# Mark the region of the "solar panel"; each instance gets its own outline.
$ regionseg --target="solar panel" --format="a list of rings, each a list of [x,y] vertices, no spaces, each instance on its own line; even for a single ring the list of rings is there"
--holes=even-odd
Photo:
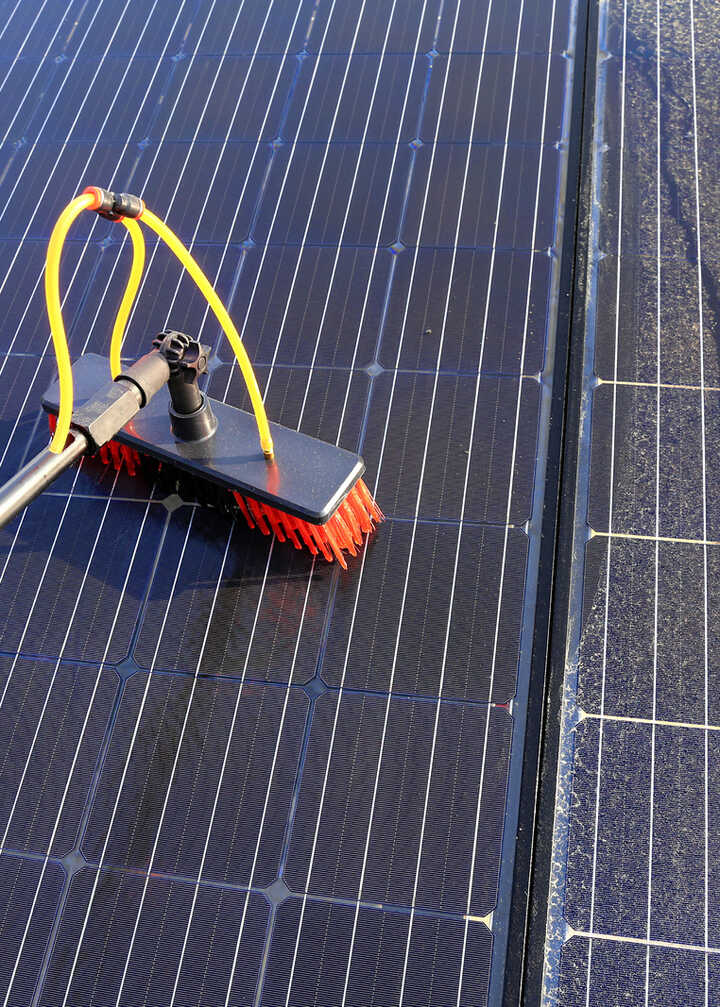
[[[576,11],[570,0],[513,2],[332,0],[146,3],[37,0],[5,7],[0,36],[4,168],[0,177],[0,270],[3,478],[47,441],[38,398],[54,372],[41,294],[44,247],[58,211],[86,183],[135,192],[185,240],[227,304],[253,357],[271,418],[365,455],[371,487],[389,519],[345,572],[152,484],[85,460],[0,533],[0,702],[3,791],[0,850],[2,1007],[156,1003],[198,1005],[394,1004],[463,1007],[497,1001],[503,989],[546,475],[562,243]],[[71,353],[105,352],[128,266],[128,247],[111,223],[85,214],[69,240],[61,276]],[[244,386],[205,304],[162,247],[150,240],[146,278],[123,347],[130,362],[165,325],[200,335],[217,350],[206,385],[213,396],[247,407]]]
[[[595,22],[590,48],[594,82],[586,107],[591,123],[591,175],[584,361],[572,572],[543,1002],[567,1005],[713,1004],[720,988],[715,842],[718,786],[716,691],[718,531],[714,450],[717,424],[717,310],[713,272],[717,197],[715,89],[708,75],[719,26],[716,4],[630,3],[614,0]]]

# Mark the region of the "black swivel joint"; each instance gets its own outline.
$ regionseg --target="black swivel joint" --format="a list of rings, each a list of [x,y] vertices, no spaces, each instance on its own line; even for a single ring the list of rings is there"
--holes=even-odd
[[[153,340],[153,346],[167,361],[170,371],[168,385],[171,401],[169,411],[173,433],[181,441],[202,441],[214,434],[217,427],[217,421],[211,409],[209,401],[199,388],[198,379],[200,375],[207,372],[207,365],[210,348],[182,333],[174,331],[164,331]]]
[[[93,207],[100,216],[112,221],[116,221],[124,217],[129,218],[139,218],[145,209],[145,204],[140,197],[127,193],[114,193],[99,187],[89,187],[84,190],[84,194],[90,194],[96,198],[98,205]]]

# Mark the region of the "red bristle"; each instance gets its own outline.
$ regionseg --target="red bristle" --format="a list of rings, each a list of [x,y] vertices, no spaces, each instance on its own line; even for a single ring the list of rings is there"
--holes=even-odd
[[[383,521],[383,516],[363,482],[359,480],[328,521],[321,525],[310,523],[250,497],[244,497],[236,492],[232,494],[250,529],[257,526],[266,535],[274,534],[280,542],[290,540],[296,549],[308,548],[313,556],[321,554],[330,562],[337,560],[343,568],[347,569],[345,551],[356,556],[366,534],[373,530],[375,521]]]
[[[325,540],[332,551],[335,559],[342,556],[342,546],[337,540],[335,533],[333,517],[322,526],[322,533],[325,537]]]
[[[108,442],[110,453],[115,470],[118,471],[122,468],[122,460],[123,462],[122,454],[120,450],[120,445],[114,439]]]
[[[362,545],[362,532],[358,520],[346,500],[341,505],[340,510],[346,523],[351,531],[353,540],[358,545]]]
[[[336,517],[334,513],[322,527],[321,525],[321,529],[334,554],[338,550],[342,551],[345,545],[341,531],[337,528]]]
[[[372,532],[375,524],[384,520],[384,516],[374,500],[364,481],[359,479],[335,512],[324,525],[315,525],[237,492],[232,494],[238,509],[251,530],[257,528],[266,536],[275,535],[279,542],[291,541],[295,549],[307,548],[314,557],[321,553],[329,563],[336,559],[343,569],[347,568],[344,552],[357,556],[357,547],[362,546],[364,536]],[[136,450],[117,441],[112,440],[99,449],[99,458],[105,464],[112,464],[119,472],[124,465],[130,476],[135,476],[143,463],[141,457]],[[55,432],[57,421],[56,414],[47,414],[51,433]],[[162,463],[157,462],[157,470],[161,471]]]
[[[307,528],[325,559],[331,562],[333,558],[333,554],[330,548],[324,526],[316,526],[309,523],[305,523]]]
[[[346,498],[324,525],[315,525],[238,492],[233,492],[234,500],[250,529],[258,528],[266,536],[275,535],[279,542],[291,541],[295,549],[307,548],[314,557],[320,554],[330,563],[335,559],[346,570],[347,566],[344,552],[357,556],[357,547],[363,545],[363,537],[372,531],[375,523],[384,520],[383,515],[363,481],[359,479]],[[131,476],[135,476],[142,463],[141,457],[136,450],[114,439],[99,449],[100,460],[107,465],[111,463],[118,472],[124,465]],[[56,428],[56,415],[48,414],[51,433]],[[159,472],[163,463],[157,462]]]
[[[347,497],[345,502],[355,518],[363,534],[371,532],[373,528],[373,524],[366,511],[356,494],[354,488]]]
[[[371,517],[378,522],[384,520],[384,515],[376,503],[363,480],[359,479],[354,489],[357,491],[359,498]]]
[[[356,557],[358,547],[362,546],[364,536],[372,532],[375,524],[384,520],[384,516],[363,480],[360,478],[325,525],[315,525],[234,491],[233,498],[250,529],[258,528],[266,536],[275,535],[280,543],[290,539],[295,549],[307,548],[314,557],[321,553],[329,563],[335,559],[346,569],[345,551]],[[141,457],[135,449],[116,441],[111,441],[99,449],[100,460],[105,464],[112,463],[118,472],[124,465],[131,476],[135,476],[143,463]],[[56,430],[57,415],[47,414],[51,434]],[[157,462],[158,473],[162,468],[162,463]]]
[[[339,509],[330,520],[333,533],[342,549],[349,551],[351,555],[356,556],[357,552],[350,529]]]
[[[276,511],[281,521],[287,536],[297,550],[302,550],[302,544],[297,537],[295,530],[296,519],[293,516],[280,511]]]
[[[125,464],[127,471],[130,476],[135,476],[136,472],[136,463],[137,453],[131,448],[123,444],[120,445],[121,457]]]
[[[347,539],[346,549],[352,556],[356,556],[358,552],[353,533],[344,516],[339,511],[336,515],[336,519],[341,522],[344,527]]]
[[[248,525],[251,530],[255,530],[255,524],[252,519],[251,515],[241,494],[237,492],[233,492],[233,496],[237,504],[240,511],[245,518]]]
[[[337,557],[338,550],[341,554],[345,544],[341,541],[342,535],[338,534],[335,522],[335,515],[333,515],[325,524],[321,526],[321,531],[324,536],[327,543],[335,556]]]
[[[285,542],[286,539],[280,524],[277,518],[274,509],[266,504],[263,504],[263,511],[269,522],[275,535],[280,542]]]
[[[332,517],[323,527],[325,535],[336,558],[343,568],[348,569],[343,554],[342,547],[338,541],[333,524]]]
[[[247,501],[254,519],[258,527],[264,535],[271,535],[270,529],[267,526],[262,509],[258,502],[248,496]]]
[[[307,523],[299,519],[295,519],[295,526],[297,531],[300,535],[304,543],[314,557],[319,553],[314,538],[308,530]]]

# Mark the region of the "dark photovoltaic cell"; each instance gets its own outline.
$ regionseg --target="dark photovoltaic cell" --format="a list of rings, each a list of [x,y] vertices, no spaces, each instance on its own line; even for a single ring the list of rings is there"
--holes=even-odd
[[[55,44],[59,52],[63,51],[73,27],[73,21],[78,15],[83,5],[79,0],[72,0],[54,17],[38,17],[38,7],[30,4],[4,1],[2,6],[4,29],[0,38],[0,53],[12,62],[18,54],[31,60],[36,68],[44,66],[40,61],[46,50]]]
[[[97,872],[85,869],[74,875],[39,1002],[44,1007],[61,1007],[69,990],[69,1003],[80,1000],[89,1007],[100,1007],[122,995],[121,1003],[134,1004],[150,998],[169,1003],[173,999],[184,1007],[211,1007],[226,1000],[229,976],[233,975],[229,1003],[234,1007],[242,1007],[252,1000],[259,975],[268,914],[267,905],[261,897],[227,889],[199,887],[191,929],[187,936],[185,922],[193,901],[194,885],[155,877],[146,885],[142,876],[104,870],[91,904],[90,900]],[[131,957],[127,958],[136,918],[146,886],[146,893]],[[88,940],[77,957],[76,939],[83,928]],[[183,961],[175,987],[184,941],[188,962]],[[236,955],[239,934],[242,938],[243,954]]]
[[[254,684],[199,679],[193,693],[193,681],[186,676],[148,676],[142,673],[129,679],[119,710],[116,730],[107,756],[82,848],[87,860],[97,863],[102,853],[133,730],[140,715],[138,732],[123,786],[123,794],[104,855],[106,863],[141,869],[151,861],[153,872],[197,878],[212,810],[215,791],[206,786],[207,779],[218,780],[225,762],[225,774],[209,844],[209,855],[203,866],[203,880],[264,888],[277,877],[282,850],[285,823],[292,797],[308,705],[304,692]],[[265,795],[271,785],[270,819],[264,815]],[[255,857],[255,840],[262,823],[262,842]],[[161,822],[161,813],[168,790],[168,805]],[[280,746],[275,753],[275,739],[281,731]],[[227,744],[231,725],[234,729],[229,750]],[[203,770],[202,777],[197,771],[200,758]],[[233,726],[232,721],[236,705],[238,712]]]
[[[698,237],[695,221],[694,144],[687,142],[687,131],[694,130],[691,57],[689,50],[665,55],[661,60],[660,82],[662,95],[661,126],[663,133],[660,161],[660,192],[662,223],[660,250],[662,258],[698,260]],[[644,188],[639,181],[650,168],[654,184],[656,173],[656,69],[654,53],[656,43],[654,36],[651,41],[641,42],[628,54],[624,83],[626,113],[625,138],[637,152],[637,156],[625,159],[623,166],[623,217],[620,238],[624,252],[631,254],[650,254],[657,248],[655,193],[652,204],[641,198]],[[702,256],[710,261],[717,255],[717,192],[716,165],[717,94],[714,86],[715,60],[698,54],[695,67],[695,88],[700,102],[697,139],[699,159],[715,169],[707,176],[700,233]],[[619,113],[623,91],[622,60],[614,60],[608,79],[608,106],[613,111],[608,120],[608,137],[615,147],[619,140]],[[608,158],[603,185],[605,191],[616,205],[620,182],[618,157]],[[618,239],[617,217],[613,212],[602,219],[600,234],[607,252],[616,251]],[[689,8],[685,9],[684,30],[689,39],[690,27]]]
[[[594,530],[607,531],[609,519],[609,486],[607,478],[612,453],[614,457],[613,530],[619,533],[653,534],[655,521],[656,427],[660,425],[660,449],[659,470],[660,498],[658,534],[664,537],[703,540],[703,520],[708,540],[720,540],[720,512],[717,502],[710,497],[703,506],[702,476],[703,435],[709,443],[716,442],[720,426],[720,392],[672,387],[660,389],[658,407],[656,387],[620,386],[615,393],[609,384],[598,389],[595,398],[598,407],[594,410],[592,470],[588,517]],[[711,454],[706,461],[708,481],[715,482],[717,461]],[[617,415],[614,453],[611,447],[612,434],[613,396]]]
[[[557,173],[558,153],[552,146],[542,148],[542,161],[540,210],[535,226],[535,190],[526,181],[537,176],[539,153],[537,148],[521,145],[508,147],[505,163],[503,146],[495,144],[473,144],[468,157],[466,144],[453,143],[434,147],[424,145],[417,151],[414,176],[406,216],[400,234],[401,241],[408,245],[479,247],[497,247],[506,249],[547,248],[552,246],[555,223],[554,197]],[[498,216],[497,240],[494,242],[497,199],[501,177],[503,181],[503,197]],[[464,191],[464,211],[458,226],[460,194]],[[536,229],[534,247],[532,240],[534,225]]]
[[[0,196],[3,204],[0,213],[0,238],[22,239],[27,238],[48,238],[54,222],[66,203],[61,181],[69,177],[82,179],[84,185],[87,179],[101,177],[111,179],[108,183],[118,188],[128,186],[139,155],[137,146],[130,147],[118,142],[99,145],[84,141],[70,141],[66,143],[39,143],[28,150],[20,146],[11,154],[0,182]],[[87,238],[94,221],[80,218],[73,230],[73,236]],[[92,231],[100,241],[110,232],[110,224],[103,221]],[[42,201],[42,213],[38,206]]]
[[[0,909],[2,913],[2,962],[0,970],[4,989],[9,992],[8,1007],[23,1007],[31,1000],[39,980],[45,949],[58,908],[63,886],[63,870],[58,864],[52,864],[42,876],[42,862],[3,854],[0,858]],[[36,903],[32,927],[28,932],[28,938],[23,940],[34,899]],[[12,990],[9,984],[14,970],[15,974]]]
[[[248,536],[228,518],[198,510],[189,529],[192,513],[187,507],[172,515],[157,563],[134,656],[141,667],[241,677],[245,668],[250,679],[302,683],[313,677],[317,663],[330,584],[330,573],[304,552],[289,554],[262,537]],[[220,578],[221,585],[213,606],[214,588]],[[166,613],[170,631],[161,633]],[[223,570],[226,546],[229,552]]]
[[[360,442],[372,384],[368,373],[363,370],[332,369],[301,367],[277,367],[273,370],[261,364],[257,369],[258,380],[263,382],[268,410],[279,422],[310,435],[351,450],[356,450]],[[207,385],[211,395],[246,410],[250,405],[245,388],[237,369],[225,365],[215,368]]]
[[[123,339],[123,356],[132,361],[146,352],[153,336],[166,328],[191,328],[205,343],[225,349],[218,324],[192,279],[181,269],[175,257],[164,245],[148,242],[146,273],[139,295],[142,309],[132,314]],[[93,352],[108,356],[108,333],[111,329],[122,298],[132,256],[129,241],[124,244],[102,242],[95,263],[89,256],[79,269],[88,277],[83,302],[77,310],[67,309],[68,323],[72,318],[72,326],[68,335],[71,353]],[[234,280],[244,254],[237,246],[199,245],[194,250],[194,257],[226,302],[231,302]],[[47,339],[47,324],[39,304],[37,317],[43,321],[42,338]],[[73,242],[66,256],[70,260],[77,243]],[[43,296],[41,287],[36,296],[40,302]]]
[[[564,86],[564,62],[560,56],[554,56],[551,65],[549,109],[553,118],[547,118],[544,97],[544,85],[547,67],[547,57],[539,54],[521,54],[517,59],[516,84],[519,99],[514,102],[508,128],[506,102],[502,101],[515,59],[514,53],[489,53],[485,54],[453,54],[451,59],[444,55],[438,56],[432,66],[442,72],[431,76],[420,135],[423,141],[431,142],[435,137],[441,142],[471,141],[477,143],[503,143],[507,129],[509,142],[529,144],[535,147],[541,137],[544,142],[551,143],[560,141],[562,126],[562,94]],[[483,93],[487,98],[473,116],[478,79],[484,81]],[[443,87],[446,77],[454,99],[451,105],[441,105]]]
[[[487,998],[492,935],[481,923],[465,925],[457,921],[421,916],[416,917],[409,933],[410,916],[368,907],[360,908],[357,914],[350,906],[308,900],[301,922],[302,904],[293,898],[280,908],[276,924],[277,939],[271,949],[261,1003],[262,1007],[282,1007],[290,989],[291,1003],[301,1004],[345,1002],[353,1007],[377,1007],[400,998],[419,1007],[452,1007],[457,1004],[456,990],[462,978],[461,1007],[469,1007]],[[352,950],[354,954],[348,975],[347,962]],[[464,961],[463,977],[459,975]]]
[[[38,66],[37,61],[32,59],[16,58],[18,54],[14,54],[12,59],[0,57],[0,82],[4,88],[10,89],[19,96],[27,96],[22,100],[7,106],[0,113],[0,134],[5,142],[13,143],[20,141],[32,121],[42,96],[55,82],[56,66]]]
[[[161,149],[159,141],[151,141],[139,157],[135,178],[142,181],[146,203],[155,207],[158,214],[173,221],[173,229],[184,242],[217,243],[222,246],[230,242],[241,243],[249,237],[255,205],[264,182],[271,152],[265,144],[238,142],[226,145],[218,141],[194,144],[189,141],[165,142]],[[223,195],[223,200],[211,199],[205,204],[207,185],[214,177],[214,184]],[[206,186],[197,186],[198,177],[206,182]]]
[[[62,17],[62,29],[56,38],[57,51],[71,59],[79,55],[84,57],[103,56],[107,53],[129,57],[148,55],[157,57],[166,50],[172,55],[179,53],[196,15],[196,0],[181,0],[175,5],[154,4],[144,9],[128,0],[119,0],[114,9],[112,23],[106,20],[108,13],[103,7],[75,0],[70,11],[72,19],[64,17],[66,9],[50,11],[42,9],[37,23],[50,22],[41,29],[50,35]],[[33,19],[38,13],[37,5],[33,12]],[[31,37],[37,29],[33,25]]]
[[[269,175],[265,195],[252,235],[257,243],[311,244],[389,245],[398,239],[403,198],[412,151],[404,145],[393,159],[394,145],[369,143],[338,143],[330,144],[298,143],[296,147],[280,146]],[[285,183],[292,168],[292,187]],[[383,200],[387,188],[389,194],[386,207]],[[354,171],[359,161],[360,171]]]
[[[375,357],[386,292],[394,257],[388,249],[376,253],[370,249],[354,247],[309,247],[273,246],[268,248],[253,247],[244,251],[242,288],[238,290],[234,304],[235,312],[248,319],[245,340],[249,352],[260,366],[268,364],[343,368],[370,365]],[[219,356],[230,362],[232,351],[225,341],[220,343]],[[255,300],[249,302],[257,281]]]
[[[174,65],[169,58],[158,65],[156,58],[135,58],[130,68],[127,57],[113,55],[112,58],[80,58],[73,64],[66,62],[61,64],[27,128],[32,135],[41,132],[41,143],[62,143],[70,137],[75,141],[110,143],[128,141],[135,145],[153,132],[153,124],[160,109],[160,98],[169,90],[169,79]],[[110,97],[120,89],[126,97],[117,113],[107,118],[102,104],[85,115],[77,115],[83,97],[100,82],[109,104]]]
[[[396,5],[396,12],[388,24],[388,4],[383,0],[366,0],[362,7],[342,5],[335,11],[331,0],[320,0],[307,48],[312,53],[317,53],[322,45],[326,53],[380,53],[387,34],[386,51],[392,53],[427,52],[432,48],[435,37],[435,29],[441,6],[439,0],[429,0],[428,4],[420,0],[409,0],[405,3]],[[362,17],[357,16],[362,8]]]
[[[3,482],[10,478],[29,457],[32,450],[39,450],[45,438],[45,428],[38,414],[37,401],[52,378],[54,360],[40,360],[32,356],[11,356],[4,354],[0,356],[0,373],[2,377],[4,393],[0,410],[0,429],[2,448],[0,455],[0,477]]]
[[[487,317],[485,322],[487,283],[492,255],[489,251],[437,249],[422,248],[415,259],[411,254],[397,256],[387,311],[386,325],[379,360],[387,368],[431,370],[439,364],[441,370],[475,373],[481,347],[483,373],[517,374],[523,357],[523,374],[536,374],[542,369],[545,346],[546,314],[550,295],[551,261],[546,252],[496,251],[492,265],[494,277]],[[530,311],[527,327],[525,321],[528,278],[532,267]],[[411,283],[415,290],[407,309]],[[442,343],[443,321],[446,309],[447,317]]]
[[[484,781],[479,817],[475,806],[482,766],[473,764],[472,752],[486,731],[487,706],[429,702],[352,694],[343,696],[337,711],[338,697],[327,693],[318,700],[310,734],[296,820],[285,872],[286,883],[294,891],[375,903],[414,904],[421,909],[465,912],[469,878],[474,880],[469,911],[482,917],[494,906],[511,724],[506,712],[493,708],[489,733],[493,749]],[[428,788],[428,759],[434,728],[437,733],[428,815],[419,849],[424,803],[417,798]],[[325,769],[329,760],[331,771],[316,840],[314,835]],[[371,823],[375,776],[379,761],[378,805]],[[335,715],[344,724],[341,737],[331,737]],[[475,836],[475,817],[482,823],[480,835]],[[368,847],[365,854],[367,831],[372,824]],[[412,866],[419,860],[417,881]],[[312,858],[313,843],[320,851]]]
[[[160,507],[138,502],[47,494],[25,515],[4,528],[0,536],[3,568],[0,601],[6,620],[2,640],[3,650],[44,657],[59,657],[70,660],[121,662],[127,655],[136,619],[141,608],[163,524]]]
[[[138,193],[187,243],[230,311],[255,364],[270,418],[364,455],[368,484],[388,518],[346,570],[247,529],[222,512],[196,506],[187,487],[119,473],[90,459],[64,476],[0,535],[0,602],[7,616],[0,637],[0,767],[7,797],[0,806],[1,898],[10,899],[9,936],[0,947],[0,977],[17,1007],[135,1007],[140,1003],[190,1007],[386,1006],[479,1007],[496,999],[503,983],[545,485],[573,62],[570,3],[391,2],[332,0],[181,0],[158,2],[25,0],[0,18],[0,95],[7,137],[0,186],[0,305],[3,309],[0,476],[8,476],[48,439],[38,400],[54,369],[42,297],[44,247],[59,210],[88,183]],[[71,354],[105,353],[131,261],[126,232],[88,213],[72,227],[60,282]],[[148,236],[146,276],[123,343],[124,359],[135,360],[165,326],[199,335],[216,351],[204,386],[212,396],[247,409],[247,395],[229,345],[199,294],[165,249]]]
[[[597,932],[632,938],[645,938],[647,925],[648,873],[635,868],[647,858],[651,827],[653,839],[653,908],[649,939],[672,942],[681,930],[684,944],[702,946],[704,942],[704,871],[697,868],[703,861],[704,833],[704,809],[698,802],[687,803],[686,795],[697,787],[697,777],[704,760],[704,739],[702,731],[684,726],[657,726],[653,740],[651,724],[611,723],[604,726],[600,788],[600,810],[597,840],[593,925]],[[594,833],[586,827],[593,813],[600,724],[590,720],[578,728],[576,780],[571,829],[566,910],[568,921],[577,930],[589,933]],[[710,815],[710,828],[716,822],[718,782],[718,739],[712,736],[709,743],[710,793],[714,795]],[[648,765],[654,743],[655,776],[652,822],[647,797],[647,778],[638,771],[638,765]],[[717,919],[712,917],[709,937],[715,947],[718,937]],[[714,870],[709,884],[717,882]]]
[[[301,51],[313,18],[315,5],[312,0],[302,0],[291,7],[285,4],[270,4],[263,0],[251,0],[233,5],[223,4],[206,4],[200,0],[192,0],[187,6],[189,18],[183,37],[183,52],[188,55],[221,54],[281,53],[287,50],[294,54]]]
[[[4,848],[61,856],[74,849],[95,768],[119,683],[117,675],[112,669],[3,656],[0,660],[2,736],[7,739],[1,767],[1,795],[0,826]],[[77,751],[77,768],[70,779],[70,789],[65,790],[70,768]],[[36,742],[28,725],[38,725],[40,733]],[[41,720],[41,713],[46,703],[48,712]]]
[[[657,262],[648,255],[626,256],[621,273],[621,303],[617,337],[618,347],[617,374],[620,381],[652,383],[657,378],[657,341],[637,338],[637,333],[650,333],[656,324]],[[668,384],[700,385],[699,327],[697,304],[698,280],[696,263],[677,257],[662,273],[660,281],[663,317],[668,328],[682,336],[676,340],[662,340],[660,348],[660,367],[662,376]],[[598,310],[595,367],[600,378],[609,380],[613,377],[615,348],[615,293],[617,281],[617,257],[608,255],[598,266]],[[720,386],[717,330],[714,323],[703,332],[703,361],[706,383],[710,387]],[[713,319],[712,290],[703,289],[703,306],[708,318]]]
[[[364,455],[369,468],[378,474],[378,490],[389,512],[401,519],[417,517],[446,521],[462,518],[468,522],[506,523],[509,492],[512,484],[509,518],[512,524],[522,524],[530,515],[539,405],[539,385],[534,379],[496,378],[474,378],[442,373],[437,380],[432,373],[387,373],[380,375],[374,383],[373,408],[366,427]],[[428,436],[428,452],[418,453],[412,449]],[[519,418],[514,460],[515,418],[519,399]],[[432,407],[442,402],[442,411]]]
[[[42,355],[50,351],[50,331],[45,308],[45,297],[42,279],[46,249],[45,242],[40,240],[24,241],[3,240],[0,244],[0,269],[5,277],[11,270],[15,281],[3,291],[4,322],[0,339],[2,353]],[[61,287],[69,292],[64,306],[69,320],[75,317],[81,308],[89,280],[98,266],[103,253],[102,247],[95,243],[86,245],[72,241],[68,245],[61,263]],[[17,409],[20,403],[15,401],[15,396],[7,395]],[[34,361],[28,375],[33,375],[38,361]],[[2,373],[15,370],[6,363]],[[3,381],[12,381],[15,376],[10,372]],[[78,275],[76,282],[71,282],[76,271]],[[22,396],[27,392],[27,377]],[[46,385],[49,380],[43,376]]]
[[[154,121],[152,129],[142,135],[154,140],[193,140],[199,131],[203,142],[224,141],[227,131],[228,111],[232,112],[232,140],[270,141],[278,135],[288,93],[297,70],[297,61],[290,56],[205,56],[196,58],[186,73],[175,73],[163,93],[163,110]]]
[[[338,684],[345,669],[345,685],[356,689],[387,690],[395,670],[393,691],[437,695],[443,675],[443,696],[487,701],[492,674],[492,699],[502,704],[513,694],[519,653],[520,601],[524,581],[527,543],[519,529],[509,535],[502,593],[499,597],[504,532],[500,529],[466,526],[461,533],[457,579],[458,586],[449,609],[458,526],[419,522],[414,535],[411,522],[393,522],[381,539],[367,550],[363,579],[344,583],[333,612],[325,674],[331,684]],[[403,584],[409,567],[408,587],[403,599]],[[494,617],[499,608],[499,625]]]
[[[384,59],[378,54],[357,54],[348,58],[347,54],[324,55],[303,60],[296,89],[288,111],[284,132],[300,141],[325,141],[331,134],[334,141],[352,142],[361,140],[406,143],[417,137],[419,125],[418,114],[428,74],[428,62],[426,58],[403,53],[386,55]],[[383,101],[376,103],[368,117],[368,95],[374,91],[385,96]],[[337,97],[345,76],[346,82],[342,99],[338,106]],[[315,80],[304,112],[309,82],[314,76]]]
[[[546,52],[548,48],[551,9],[546,0],[513,0],[500,4],[487,0],[481,0],[475,3],[461,6],[448,17],[443,18],[439,26],[435,45],[439,52],[455,51],[462,52],[498,51]],[[554,23],[552,27],[550,49],[555,52],[562,52],[568,44],[574,7],[571,0],[556,0]],[[522,10],[522,19],[518,36],[518,19]],[[454,25],[455,29],[455,44],[451,46]]]

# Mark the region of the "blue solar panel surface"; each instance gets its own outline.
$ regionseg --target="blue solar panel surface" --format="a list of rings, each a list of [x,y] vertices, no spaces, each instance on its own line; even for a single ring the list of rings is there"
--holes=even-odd
[[[659,1004],[680,1007],[716,1004],[720,995],[720,948],[717,861],[718,792],[718,548],[717,445],[720,372],[716,217],[718,205],[716,48],[720,25],[718,5],[697,0],[614,0],[600,11],[591,59],[598,65],[591,98],[593,157],[585,358],[572,589],[544,996],[544,1003],[576,1007]]]
[[[90,461],[69,472],[0,534],[0,775],[0,995],[3,1007],[173,1004],[479,1007],[502,990],[538,566],[562,240],[575,10],[572,0],[360,0],[243,1],[22,0],[3,4],[0,20],[0,147],[0,303],[6,319],[0,334],[0,478],[8,478],[48,438],[38,399],[54,374],[41,284],[46,241],[60,208],[88,183],[138,193],[189,245],[230,309],[255,363],[272,419],[364,454],[371,488],[389,519],[347,573],[244,530],[225,516]],[[122,230],[87,214],[71,233],[61,268],[71,354],[105,352],[129,263]],[[213,317],[163,246],[149,241],[147,273],[123,348],[132,361],[166,325],[200,335],[217,349],[207,387],[213,396],[246,406],[244,387]]]

